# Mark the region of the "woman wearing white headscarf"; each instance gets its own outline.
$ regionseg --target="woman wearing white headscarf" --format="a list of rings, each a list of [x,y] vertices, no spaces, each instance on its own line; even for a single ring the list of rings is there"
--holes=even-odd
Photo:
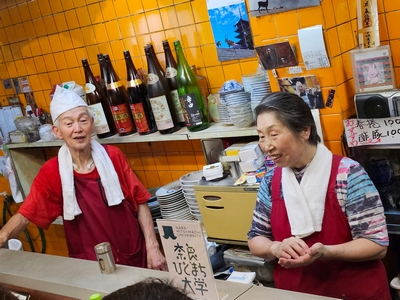
[[[147,204],[149,193],[132,171],[126,158],[118,148],[113,146],[103,146],[91,138],[94,121],[86,103],[76,94],[58,86],[49,107],[54,124],[53,133],[66,143],[59,150],[58,156],[49,160],[43,165],[33,183],[29,194],[17,213],[6,224],[0,231],[0,246],[9,239],[16,236],[31,222],[46,230],[59,215],[63,217],[64,229],[70,257],[93,260],[97,260],[93,247],[100,242],[109,242],[117,264],[122,264],[163,270],[167,269],[165,258],[161,253],[155,235],[152,217]]]

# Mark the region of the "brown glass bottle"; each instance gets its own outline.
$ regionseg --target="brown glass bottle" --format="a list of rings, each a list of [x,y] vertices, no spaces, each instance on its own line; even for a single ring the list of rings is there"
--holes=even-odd
[[[102,89],[105,95],[107,96],[107,88],[106,75],[105,77],[106,71],[106,66],[104,62],[104,58],[102,53],[98,53],[97,56],[100,68],[100,86]]]
[[[103,138],[111,136],[117,133],[110,106],[104,93],[99,84],[96,80],[91,70],[88,62],[86,58],[82,59],[82,64],[84,69],[85,79],[86,84],[85,85],[86,100],[89,107],[93,114],[95,131],[98,138]]]
[[[106,67],[105,72],[106,72],[105,76],[107,84],[107,97],[109,102],[111,106],[111,109],[118,134],[121,136],[127,135],[136,132],[136,130],[133,119],[131,111],[129,106],[129,102],[127,94],[125,87],[119,79],[112,65],[108,55],[104,54],[103,56]]]
[[[135,67],[129,52],[128,50],[124,51],[124,56],[126,64],[127,74],[127,92],[130,106],[136,127],[139,134],[143,135],[152,133],[157,131],[157,127],[149,99],[148,98],[147,88],[143,82]]]
[[[151,45],[145,45],[145,51],[148,68],[148,94],[152,109],[155,117],[158,130],[162,134],[167,134],[172,133],[180,129],[179,123],[176,114],[171,94],[165,78],[154,52],[151,51]]]
[[[175,109],[179,123],[180,127],[186,127],[186,123],[184,117],[182,107],[179,99],[177,83],[176,77],[177,73],[177,64],[173,56],[169,45],[168,40],[162,40],[165,57],[166,66],[165,73],[165,77],[167,80],[168,85],[170,89],[174,104]]]

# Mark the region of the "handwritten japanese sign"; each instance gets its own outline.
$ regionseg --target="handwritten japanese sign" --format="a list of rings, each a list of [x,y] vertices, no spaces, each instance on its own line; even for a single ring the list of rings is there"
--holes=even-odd
[[[197,299],[205,299],[216,300],[220,299],[216,288],[212,269],[206,247],[200,221],[184,221],[162,220],[156,220],[159,229],[161,240],[166,257],[170,274],[178,284],[182,285],[185,291],[191,294]]]
[[[349,147],[354,147],[358,146],[371,145],[396,144],[400,144],[400,117],[396,118],[364,119],[350,119],[344,120],[344,124],[346,137],[347,141]]]

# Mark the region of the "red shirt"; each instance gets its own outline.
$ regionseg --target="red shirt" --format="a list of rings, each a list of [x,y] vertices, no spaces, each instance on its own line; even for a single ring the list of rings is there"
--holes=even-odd
[[[59,173],[58,162],[58,158],[56,157],[47,161],[42,167],[33,182],[29,194],[18,211],[31,222],[44,229],[48,229],[51,223],[59,216],[63,216],[63,203],[61,183],[61,179]],[[107,146],[106,149],[118,176],[122,190],[126,200],[132,203],[137,213],[138,204],[146,203],[151,195],[136,176],[130,167],[126,158],[119,148],[112,146]],[[74,176],[82,176],[82,174],[74,173]],[[97,173],[97,169],[93,172]]]

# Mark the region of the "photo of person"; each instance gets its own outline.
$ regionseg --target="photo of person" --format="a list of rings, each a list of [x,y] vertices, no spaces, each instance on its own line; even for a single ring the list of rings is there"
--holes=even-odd
[[[285,78],[278,78],[279,87],[282,92],[287,92],[295,94],[302,98],[307,105],[312,109],[324,108],[324,103],[320,86],[315,76],[310,76],[299,77]]]

